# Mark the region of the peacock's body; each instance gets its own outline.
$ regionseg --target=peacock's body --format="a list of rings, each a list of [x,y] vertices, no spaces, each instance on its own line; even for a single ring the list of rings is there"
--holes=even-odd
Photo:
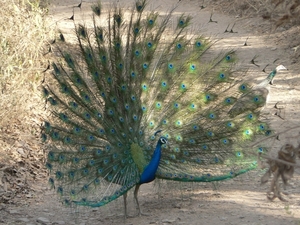
[[[82,25],[76,26],[77,45],[75,51],[65,50],[63,41],[59,48],[63,60],[58,63],[53,63],[53,77],[44,86],[44,91],[51,114],[45,123],[43,137],[49,150],[47,166],[51,173],[50,184],[54,186],[66,205],[74,204],[95,207],[104,205],[127,193],[132,187],[136,186],[135,194],[136,200],[139,186],[156,178],[188,182],[208,182],[229,179],[246,172],[256,167],[256,156],[257,150],[246,147],[248,143],[258,137],[270,133],[266,123],[259,121],[259,112],[255,107],[232,116],[228,113],[239,97],[250,91],[243,88],[244,83],[237,77],[241,74],[234,70],[235,55],[233,51],[221,53],[213,57],[209,47],[213,44],[202,36],[190,37],[186,31],[191,18],[183,15],[178,17],[175,30],[168,30],[167,26],[171,18],[172,11],[162,18],[155,12],[144,12],[146,0],[136,1],[135,8],[131,10],[129,19],[125,20],[123,11],[117,7],[110,9],[107,24],[98,25],[97,20],[102,15],[100,2],[92,7],[94,14],[93,18],[94,24],[90,29]]]

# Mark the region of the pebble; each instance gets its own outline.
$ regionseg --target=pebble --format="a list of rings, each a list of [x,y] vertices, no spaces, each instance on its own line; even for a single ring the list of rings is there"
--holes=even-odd
[[[184,212],[184,213],[189,211],[189,209],[183,208],[179,210],[181,211],[179,212]]]
[[[18,217],[17,222],[29,222],[31,221],[27,218],[19,218]]]
[[[50,223],[49,219],[48,219],[44,217],[39,217],[39,219],[38,217],[36,221],[42,224],[45,224]]]
[[[161,223],[167,223],[171,224],[175,222],[177,220],[173,219],[171,220],[169,219],[165,219],[161,221],[163,222]]]
[[[260,220],[264,220],[265,218],[265,216],[263,215],[261,215],[257,218]]]
[[[179,202],[178,204],[174,204],[173,207],[174,208],[182,209],[181,208],[181,204]]]
[[[16,210],[9,210],[9,213],[12,214],[17,214],[20,213]]]
[[[67,224],[63,221],[57,221],[51,224],[55,225],[63,225]]]
[[[17,152],[23,156],[25,156],[25,154],[23,148],[19,148],[18,147]]]
[[[221,217],[220,220],[222,221],[226,221],[227,219],[227,217]]]

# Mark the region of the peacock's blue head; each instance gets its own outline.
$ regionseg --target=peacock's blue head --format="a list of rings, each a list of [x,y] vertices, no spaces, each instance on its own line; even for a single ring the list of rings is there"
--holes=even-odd
[[[275,70],[278,72],[278,71],[283,70],[287,70],[287,68],[282,65],[278,65],[280,66],[277,66]]]
[[[272,85],[273,84],[273,80],[277,72],[281,71],[282,70],[287,70],[287,68],[282,65],[277,66],[269,75],[268,78],[271,78],[270,82],[268,83]]]
[[[163,137],[160,137],[158,143],[162,144],[160,145],[167,144],[168,140],[167,142],[167,138]]]
[[[168,140],[167,142],[167,138],[162,136],[163,137],[160,137],[157,143],[158,144],[162,144],[160,145],[167,144]],[[159,130],[155,132],[153,137],[155,138],[155,136],[157,136],[160,132],[161,134],[162,130]]]

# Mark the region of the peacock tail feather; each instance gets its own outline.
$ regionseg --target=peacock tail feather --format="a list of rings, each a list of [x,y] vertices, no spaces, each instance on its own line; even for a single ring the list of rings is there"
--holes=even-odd
[[[97,22],[103,17],[101,3],[93,5],[93,28],[82,25],[76,25],[75,33],[77,38],[76,51],[71,51],[63,47],[68,40],[62,41],[58,47],[61,59],[52,63],[53,77],[48,79],[44,86],[43,93],[49,106],[48,109],[51,114],[44,123],[42,137],[49,151],[46,165],[51,175],[49,182],[57,191],[66,205],[75,204],[96,207],[104,205],[123,195],[135,185],[142,183],[141,176],[151,160],[155,148],[161,153],[155,177],[165,179],[190,182],[208,182],[229,179],[255,168],[257,151],[263,151],[263,148],[254,149],[245,147],[250,143],[260,137],[270,133],[267,123],[260,121],[258,108],[260,104],[249,100],[250,108],[230,116],[229,111],[241,96],[247,92],[247,86],[240,78],[240,73],[236,68],[236,55],[234,51],[222,52],[214,56],[211,51],[212,41],[202,36],[190,36],[188,30],[191,18],[182,14],[177,19],[175,29],[168,29],[174,9],[162,17],[156,12],[145,12],[146,0],[137,0],[128,20],[119,6],[109,10],[108,17],[105,24]],[[168,143],[158,140],[162,136]]]

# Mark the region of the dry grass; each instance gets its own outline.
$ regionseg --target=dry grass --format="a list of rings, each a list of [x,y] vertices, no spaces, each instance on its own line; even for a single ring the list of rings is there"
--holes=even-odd
[[[43,0],[43,6],[39,7],[39,0],[1,0],[0,15],[0,202],[5,203],[20,203],[21,199],[27,199],[23,196],[32,197],[33,195],[32,187],[39,177],[43,176],[43,164],[42,160],[44,155],[40,142],[40,133],[41,115],[43,115],[43,102],[39,87],[43,78],[43,70],[47,67],[48,63],[47,59],[43,54],[48,51],[44,49],[47,41],[53,39],[53,32],[46,22],[47,16],[47,0]]]
[[[38,115],[43,105],[38,87],[41,84],[42,72],[47,65],[47,60],[43,55],[44,51],[45,42],[51,38],[50,30],[45,21],[47,10],[40,8],[38,0],[2,0],[0,11],[0,147],[0,163],[8,163],[10,159],[14,160],[11,153],[15,151],[16,142],[27,143],[26,139],[31,140],[38,135]]]

